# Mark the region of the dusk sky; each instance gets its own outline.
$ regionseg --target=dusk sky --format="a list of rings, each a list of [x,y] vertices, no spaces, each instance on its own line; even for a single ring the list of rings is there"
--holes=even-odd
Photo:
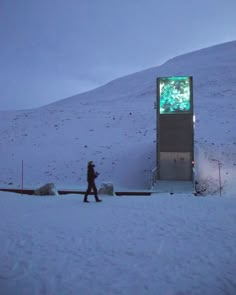
[[[236,0],[171,0],[167,1],[153,0],[10,0],[0,0],[0,110],[12,110],[38,107],[97,87],[119,77],[152,67],[157,66],[178,55],[225,42],[236,40]]]

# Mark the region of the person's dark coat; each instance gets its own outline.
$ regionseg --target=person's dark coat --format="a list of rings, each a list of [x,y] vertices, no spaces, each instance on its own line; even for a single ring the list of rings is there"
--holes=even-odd
[[[87,172],[87,180],[89,183],[94,182],[94,181],[97,176],[97,174],[94,169],[95,165],[93,163],[89,162]]]
[[[95,182],[95,178],[100,174],[96,172],[95,172],[94,168],[95,166],[91,160],[88,164],[87,172],[87,176],[88,186],[87,190],[84,196],[84,202],[90,202],[87,199],[88,196],[93,189],[94,195],[96,202],[101,202],[101,201],[98,197],[97,192],[97,188]]]

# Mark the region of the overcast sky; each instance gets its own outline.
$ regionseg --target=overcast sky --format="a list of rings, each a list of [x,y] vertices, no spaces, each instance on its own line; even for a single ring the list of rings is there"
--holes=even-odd
[[[9,110],[36,107],[92,89],[116,78],[151,67],[160,65],[169,59],[181,54],[228,41],[236,40],[236,0],[107,0],[0,0],[0,110]]]

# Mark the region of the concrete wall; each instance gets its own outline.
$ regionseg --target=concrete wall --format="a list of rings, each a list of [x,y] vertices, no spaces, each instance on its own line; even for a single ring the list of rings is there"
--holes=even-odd
[[[188,152],[192,151],[193,147],[193,114],[172,114],[170,115],[159,115],[159,124],[158,129],[159,135],[158,139],[159,141],[159,145],[158,147],[160,151],[171,152]]]

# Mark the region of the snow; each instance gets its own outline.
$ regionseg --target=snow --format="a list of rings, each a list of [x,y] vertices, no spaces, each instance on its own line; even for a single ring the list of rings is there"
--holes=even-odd
[[[70,195],[55,197],[42,197],[19,195],[11,193],[0,193],[0,213],[1,217],[0,238],[1,245],[0,260],[0,289],[2,295],[41,294],[152,294],[169,295],[210,294],[236,294],[236,229],[235,225],[236,217],[235,198],[205,197],[194,197],[190,195],[175,195],[165,194],[140,197],[129,196],[121,197],[102,196],[103,202],[100,204],[94,203],[92,196],[90,204],[84,204],[78,195]]]
[[[212,182],[211,190],[218,185],[218,168],[216,160],[222,162],[222,185],[224,190],[233,192],[236,166],[236,136],[235,132],[236,120],[235,112],[236,78],[236,42],[229,42],[174,58],[161,66],[153,68],[118,79],[92,91],[59,101],[41,108],[11,112],[0,112],[1,156],[0,154],[1,166],[4,172],[0,180],[0,187],[21,187],[21,164],[24,160],[24,187],[29,188],[35,188],[53,182],[59,189],[74,188],[86,189],[86,169],[88,161],[93,160],[99,173],[98,186],[103,182],[112,182],[116,191],[121,188],[132,189],[149,189],[151,181],[151,171],[156,165],[156,111],[153,106],[156,99],[156,78],[160,76],[185,75],[192,75],[194,88],[194,111],[196,116],[195,133],[195,151],[196,173],[198,178],[203,181]]]
[[[0,295],[75,294],[89,295],[110,294],[207,295],[236,294],[236,200],[235,196],[236,158],[235,107],[236,83],[236,42],[230,42],[174,58],[161,66],[121,78],[99,88],[37,109],[8,112],[0,112],[1,155],[1,173],[0,187],[21,188],[21,164],[24,160],[24,187],[35,188],[52,181],[59,188],[85,189],[86,185],[86,168],[88,160],[93,160],[100,174],[97,182],[98,186],[105,181],[113,183],[115,191],[124,188],[128,190],[150,190],[151,171],[155,166],[156,114],[154,109],[156,76],[192,75],[194,84],[194,108],[196,116],[195,135],[195,151],[196,175],[201,184],[207,186],[207,196],[197,198],[192,194],[153,194],[149,196],[101,196],[104,202],[97,204],[91,195],[89,204],[83,204],[81,195],[67,195],[43,197],[0,192]],[[222,195],[219,194],[219,162],[222,181]]]

